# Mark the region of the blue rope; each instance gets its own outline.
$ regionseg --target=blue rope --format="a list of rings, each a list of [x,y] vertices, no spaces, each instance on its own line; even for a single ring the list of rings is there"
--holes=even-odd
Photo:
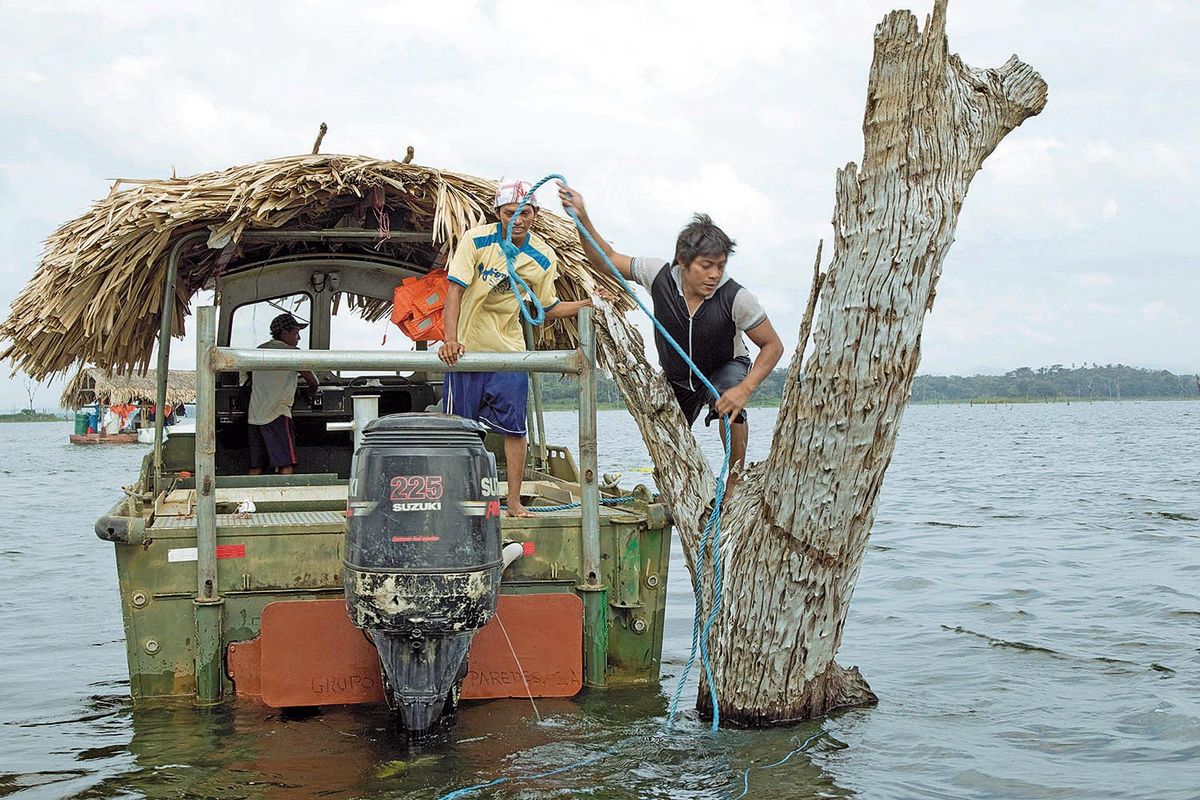
[[[709,633],[722,605],[723,577],[719,554],[721,509],[729,467],[732,437],[729,417],[726,413],[722,418],[725,435],[725,450],[722,466],[717,481],[714,505],[701,537],[693,586],[695,605],[691,653],[674,692],[664,727],[669,730],[678,712],[682,691],[699,652],[708,685],[712,711],[711,731],[718,731],[720,715],[708,646]],[[544,310],[536,296],[516,272],[514,266],[516,256],[520,251],[511,241],[512,224],[540,187],[551,180],[558,180],[567,185],[566,177],[551,173],[536,183],[521,201],[507,227],[501,246],[506,258],[511,288],[524,318],[532,325],[541,325],[544,320]],[[722,395],[641,300],[572,209],[567,210],[582,237],[601,257],[624,290],[650,319],[663,337],[676,351],[716,400]],[[559,768],[534,775],[498,778],[486,783],[463,788],[442,796],[439,800],[455,800],[477,790],[516,780],[535,780],[575,769],[598,760],[610,754],[605,752]],[[704,616],[701,590],[704,564],[711,541],[713,572],[713,606],[708,615]],[[532,301],[537,313],[530,315],[517,288],[519,284]],[[555,511],[578,507],[578,502],[569,505],[530,508],[531,511]],[[803,745],[778,763],[783,763],[802,749]],[[743,779],[748,789],[748,768]],[[622,498],[613,498],[621,502],[629,502]]]
[[[699,652],[709,690],[712,713],[711,730],[718,731],[720,714],[708,644],[711,629],[720,611],[723,599],[723,572],[719,553],[721,509],[729,467],[732,438],[728,415],[721,415],[725,436],[725,451],[721,470],[717,480],[713,509],[701,536],[693,587],[695,602],[692,642],[689,657],[672,698],[666,724],[669,729],[677,715],[683,689]],[[523,317],[533,326],[544,323],[544,309],[535,295],[517,273],[514,266],[519,249],[510,241],[514,221],[534,198],[537,190],[551,180],[558,180],[565,186],[569,183],[562,174],[551,173],[535,183],[518,205],[506,228],[501,246],[505,255],[511,287]],[[720,393],[639,297],[595,239],[581,222],[572,208],[568,213],[582,237],[602,259],[624,290],[650,319],[658,331],[679,355],[716,400]],[[713,604],[707,616],[703,615],[702,592],[704,563],[711,545],[713,570]],[[531,316],[522,298],[518,286],[529,296],[537,313]],[[564,510],[569,507],[542,507],[543,511]]]
[[[824,730],[819,733],[815,733],[803,741],[805,742],[782,758],[772,764],[766,764],[756,769],[772,769],[783,765],[792,759],[792,757],[807,750],[809,745],[826,734]],[[742,774],[742,790],[741,794],[729,798],[729,800],[741,800],[750,790],[750,771],[756,767],[751,763]]]
[[[526,506],[526,510],[533,512],[555,512],[568,510],[581,507],[581,503],[577,502],[568,504],[549,506]],[[633,502],[636,499],[631,495],[612,498],[600,498],[600,505],[610,506]],[[501,508],[507,508],[507,502],[501,504]]]
[[[720,519],[729,467],[732,438],[729,415],[722,415],[725,443],[724,459],[717,482],[713,508],[701,537],[693,589],[695,599],[692,642],[689,657],[672,698],[666,724],[669,729],[677,715],[683,689],[699,652],[708,686],[712,712],[711,730],[718,731],[720,714],[708,644],[711,629],[721,609],[723,598],[723,572],[720,557]],[[532,326],[544,323],[544,309],[536,296],[515,271],[515,260],[520,251],[511,241],[513,223],[523,210],[534,198],[537,190],[553,179],[568,185],[567,179],[561,174],[551,173],[535,183],[522,199],[506,227],[501,247],[505,255],[511,288],[523,316]],[[721,394],[639,297],[599,244],[582,223],[573,209],[566,209],[582,237],[602,259],[624,290],[650,319],[658,331],[684,361],[716,400],[720,400]],[[713,604],[707,616],[703,615],[702,591],[704,563],[711,544],[713,572]],[[522,299],[518,286],[528,295],[537,313],[531,315]],[[559,507],[542,507],[542,511],[555,511],[575,507],[575,505]]]
[[[723,573],[719,554],[721,509],[729,467],[732,438],[729,415],[721,415],[725,436],[725,453],[717,482],[713,508],[701,537],[693,584],[695,607],[692,641],[690,655],[674,692],[665,726],[670,729],[677,714],[684,686],[699,652],[709,690],[712,712],[711,731],[718,731],[720,715],[708,646],[709,633],[722,605],[723,595]],[[715,399],[720,399],[720,393],[639,297],[595,239],[581,222],[573,209],[568,209],[568,214],[574,222],[581,235],[598,254],[625,291],[651,320],[660,334],[667,341],[704,385]],[[713,605],[707,616],[703,616],[702,591],[703,568],[711,541],[713,576]],[[566,178],[552,174],[539,182],[538,187],[554,177],[567,186]]]
[[[512,781],[530,781],[540,779],[576,769],[587,764],[595,762],[610,754],[606,752],[592,756],[569,765],[540,773],[528,775],[497,778],[491,781],[458,789],[442,796],[437,800],[456,800],[478,790],[495,786]]]
[[[536,774],[502,777],[483,783],[461,788],[439,797],[438,800],[457,800],[473,792],[510,782],[537,780],[570,771],[596,762],[612,755],[616,755],[623,745],[619,745],[568,765]],[[743,771],[741,793],[731,796],[726,800],[740,800],[748,794],[750,772],[754,769],[771,769],[781,766],[800,753],[806,751],[811,743],[824,736],[825,732],[821,731],[805,740],[782,758],[770,764],[760,766],[752,765]],[[638,738],[636,742],[641,743],[642,739]]]

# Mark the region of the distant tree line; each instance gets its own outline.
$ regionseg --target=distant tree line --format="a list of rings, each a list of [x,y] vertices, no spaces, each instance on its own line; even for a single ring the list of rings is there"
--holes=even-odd
[[[1100,365],[1093,363],[1069,367],[1059,364],[1038,368],[1022,367],[1002,375],[948,376],[917,375],[913,384],[912,401],[920,403],[957,402],[1025,402],[1064,400],[1173,399],[1200,397],[1200,385],[1194,375],[1177,375],[1165,370],[1144,369],[1117,364]],[[548,408],[575,408],[578,401],[578,380],[545,376],[542,380],[544,402]],[[752,404],[762,406],[778,405],[787,372],[778,368],[770,374],[755,393]],[[621,407],[623,403],[615,383],[602,373],[598,376],[597,399],[601,407]]]
[[[1119,364],[1101,365],[1095,363],[1069,367],[1059,364],[1036,368],[1022,367],[1000,376],[916,376],[911,397],[914,402],[953,402],[989,400],[1029,401],[1063,399],[1165,399],[1195,397],[1199,395],[1196,376],[1174,374],[1165,370],[1142,369]]]

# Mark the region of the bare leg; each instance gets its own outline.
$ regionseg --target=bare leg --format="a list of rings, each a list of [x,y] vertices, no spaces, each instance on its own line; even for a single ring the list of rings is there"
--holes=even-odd
[[[732,441],[730,445],[730,472],[726,487],[727,492],[733,489],[738,480],[738,474],[744,466],[745,457],[748,439],[748,421],[743,423],[731,423]],[[725,429],[723,423],[718,425],[723,447],[725,444]]]
[[[285,475],[292,475],[294,472],[294,465],[289,465],[282,467],[278,468],[278,474]]]
[[[507,517],[533,517],[533,513],[526,510],[523,505],[520,498],[520,492],[527,455],[527,445],[526,438],[522,436],[504,436],[505,455],[507,464],[507,484],[508,488]]]
[[[251,467],[246,474],[251,475],[261,475],[263,471],[261,468],[255,467]]]

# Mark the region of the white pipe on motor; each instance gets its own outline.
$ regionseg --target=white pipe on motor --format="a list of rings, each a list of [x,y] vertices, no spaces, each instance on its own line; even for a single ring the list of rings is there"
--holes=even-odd
[[[353,425],[354,437],[354,450],[356,453],[360,446],[364,429],[368,423],[379,416],[379,401],[380,395],[371,395],[355,394],[353,398],[353,405],[354,421]]]
[[[507,569],[509,565],[517,559],[523,556],[524,550],[522,543],[518,542],[511,542],[503,547],[502,552],[503,565],[502,572]]]

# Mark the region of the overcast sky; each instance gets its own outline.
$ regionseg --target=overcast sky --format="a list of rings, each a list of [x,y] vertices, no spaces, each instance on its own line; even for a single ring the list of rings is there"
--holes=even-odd
[[[5,309],[34,271],[45,236],[107,193],[111,178],[179,176],[308,150],[321,120],[330,126],[322,151],[400,158],[411,143],[417,162],[488,177],[564,174],[587,195],[593,219],[620,251],[670,256],[677,231],[693,211],[707,211],[740,243],[730,272],[761,297],[786,344],[794,346],[817,239],[830,243],[834,171],[862,154],[861,124],[874,27],[890,8],[910,7],[923,19],[931,7],[886,0],[830,2],[517,2],[308,3],[0,2],[0,309]],[[1021,366],[1117,362],[1182,372],[1200,371],[1197,193],[1200,9],[1190,2],[1044,2],[956,0],[949,9],[949,45],[974,67],[996,67],[1014,52],[1040,72],[1051,88],[1048,107],[1005,139],[973,182],[925,331],[922,373],[1002,372]],[[0,410],[25,403],[19,382],[2,381]],[[175,345],[175,366],[192,366],[191,339]],[[38,406],[54,402],[58,386],[39,392]],[[364,346],[378,345],[378,332],[363,333]]]

